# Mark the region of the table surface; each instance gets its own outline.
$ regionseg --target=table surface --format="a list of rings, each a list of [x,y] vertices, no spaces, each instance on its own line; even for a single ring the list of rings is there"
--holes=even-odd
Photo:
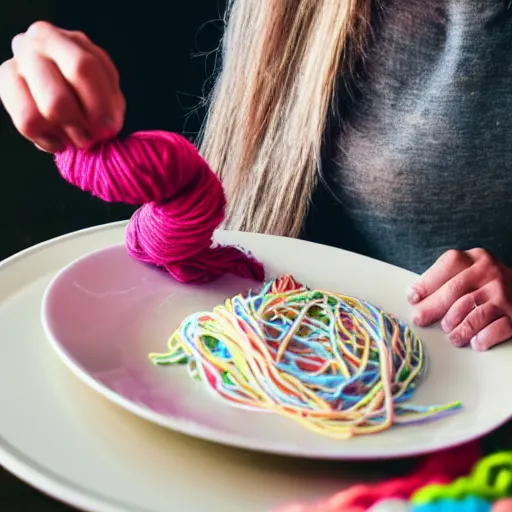
[[[0,246],[0,260],[26,247],[61,234],[93,225],[120,220],[128,217],[129,212],[121,207],[112,207],[77,196],[72,188],[62,190],[63,184],[58,180],[49,179],[45,192],[52,190],[51,198],[55,198],[55,202],[48,201],[50,211],[41,210],[42,220],[35,221],[33,217],[24,217],[16,215],[24,209],[24,202],[18,203],[12,198],[12,204],[8,204],[10,215],[0,216],[0,226],[4,237]],[[40,512],[70,512],[74,509],[58,502],[34,489],[0,467],[0,511],[18,512],[35,511]],[[411,460],[405,460],[386,464],[379,463],[380,473],[391,476],[406,473],[411,467]],[[510,423],[491,436],[491,440],[497,440],[496,446],[512,450],[512,423]],[[22,166],[23,169],[43,167],[41,175],[51,176],[52,161],[36,153],[36,158],[31,165]],[[14,215],[17,219],[16,226],[6,220]],[[64,199],[59,202],[56,197],[63,193]],[[2,146],[7,142],[3,136],[0,140]],[[14,147],[18,139],[12,139]]]
[[[39,512],[71,512],[75,509],[58,502],[31,487],[0,467],[0,510],[5,510],[11,512],[24,512],[33,510]],[[495,451],[499,449],[512,449],[512,421],[499,429],[490,436],[483,440],[485,451]],[[383,474],[389,474],[390,479],[395,475],[409,473],[416,463],[416,459],[405,459],[387,462],[367,463],[361,463],[362,467],[371,464],[374,470],[377,463]]]
[[[23,172],[11,173],[12,184],[17,185],[28,176],[39,176],[41,182],[26,191],[27,196],[23,202],[17,194],[7,194],[4,200],[4,212],[10,214],[0,216],[0,226],[3,238],[0,247],[0,260],[41,241],[72,231],[94,225],[125,219],[130,215],[132,209],[121,205],[107,205],[97,201],[92,201],[71,187],[67,187],[56,174],[51,157],[34,151],[16,136],[2,131],[0,139],[0,149],[6,149],[7,158],[10,151],[12,159],[16,158],[17,168]],[[58,502],[34,489],[0,467],[0,511],[18,512],[35,511],[40,512],[70,512],[74,509]],[[411,467],[411,460],[405,460],[386,464],[379,463],[379,473],[389,476],[406,473]],[[491,436],[501,448],[512,449],[512,422]],[[6,121],[5,116],[0,115],[0,129]],[[26,204],[31,204],[32,208],[26,208]],[[10,222],[11,218],[16,218],[16,222]],[[34,217],[36,210],[38,217]],[[37,168],[37,173],[32,172]]]
[[[150,60],[146,67],[152,72],[169,73],[164,79],[154,77],[152,87],[161,87],[148,96],[146,74],[140,72],[141,59],[133,59],[131,50],[125,48],[130,44],[135,45],[132,28],[134,23],[119,22],[119,10],[114,2],[110,8],[113,12],[111,17],[104,16],[98,21],[95,8],[89,8],[90,26],[82,19],[88,13],[80,8],[80,29],[88,33],[93,26],[97,28],[97,36],[103,35],[102,44],[113,56],[121,71],[130,115],[125,128],[127,132],[154,127],[179,131],[182,125],[180,97],[167,94],[171,90],[195,91],[190,83],[183,83],[183,77],[192,77],[198,88],[202,78],[204,62],[189,58],[190,44],[188,40],[180,44],[179,31],[191,34],[202,22],[214,18],[217,2],[205,2],[201,12],[197,7],[197,2],[192,2],[187,16],[178,18],[167,15],[154,16],[153,10],[134,9],[132,14],[138,28],[147,27],[148,37],[139,34],[138,43],[147,45],[147,50],[139,48],[139,55],[144,55],[144,61],[153,57],[155,65]],[[0,148],[2,156],[3,188],[10,191],[2,198],[0,213],[0,227],[2,231],[2,242],[0,246],[0,260],[37,243],[68,232],[94,225],[126,219],[134,209],[123,205],[111,205],[92,200],[89,196],[67,185],[56,172],[51,156],[40,153],[16,133],[8,116],[0,109]],[[11,512],[70,512],[74,509],[58,502],[34,489],[0,467],[0,510]],[[43,8],[49,1],[31,2],[25,1],[8,11],[0,21],[1,61],[10,57],[10,38],[23,30],[35,19],[52,19]],[[406,473],[411,467],[411,459],[389,463],[377,463],[387,475]],[[512,449],[512,422],[491,436],[499,447]],[[158,66],[162,56],[154,52],[155,48],[161,48],[167,62],[174,55],[172,63],[181,70],[176,74],[173,66]],[[157,35],[164,36],[178,34],[167,46],[154,39]],[[121,33],[112,31],[112,19],[118,29],[125,28]],[[153,26],[160,18],[162,31]],[[72,6],[71,2],[61,2],[63,8]],[[140,22],[140,15],[147,15],[149,20]],[[189,61],[196,68],[184,68]],[[160,100],[166,96],[167,108]],[[169,47],[173,48],[172,54],[166,53]],[[176,27],[169,25],[174,18]],[[188,26],[181,27],[188,19]]]

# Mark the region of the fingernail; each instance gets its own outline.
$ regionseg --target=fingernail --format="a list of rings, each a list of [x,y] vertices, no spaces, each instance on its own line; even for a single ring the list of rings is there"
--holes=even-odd
[[[411,304],[415,304],[419,302],[421,297],[420,298],[420,294],[413,288],[409,290],[407,297],[409,301]]]
[[[477,336],[475,336],[471,339],[470,343],[471,347],[475,350],[480,351],[482,351],[486,349],[480,344],[478,339]]]
[[[414,316],[412,320],[415,325],[421,326],[422,324],[422,315],[420,314],[418,314]]]
[[[452,344],[456,345],[454,346],[459,346],[461,345],[463,341],[461,336],[459,332],[455,331],[456,332],[452,332],[449,336],[449,338]]]
[[[440,326],[444,333],[448,334],[450,331],[449,326],[448,328],[447,322],[443,319],[440,324]]]

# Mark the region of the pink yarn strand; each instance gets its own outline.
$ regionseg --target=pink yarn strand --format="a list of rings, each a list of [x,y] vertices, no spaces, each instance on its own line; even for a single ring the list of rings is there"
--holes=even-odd
[[[213,245],[213,234],[224,218],[226,199],[221,182],[198,153],[195,146],[179,135],[163,131],[136,132],[123,140],[110,140],[86,151],[69,147],[54,158],[62,177],[70,183],[104,201],[141,206],[130,219],[126,234],[126,246],[129,254],[140,261],[163,268],[176,280],[186,283],[202,283],[214,280],[227,273],[260,281],[264,280],[264,269],[261,263],[238,248]]]
[[[366,484],[355,485],[334,495],[321,503],[310,505],[294,503],[280,508],[275,512],[365,512],[381,500],[390,499],[398,499],[409,500],[415,491],[429,484],[446,484],[457,478],[468,474],[482,455],[479,441],[474,441],[467,444],[437,452],[420,459],[418,465],[410,474],[380,482],[372,485]]]

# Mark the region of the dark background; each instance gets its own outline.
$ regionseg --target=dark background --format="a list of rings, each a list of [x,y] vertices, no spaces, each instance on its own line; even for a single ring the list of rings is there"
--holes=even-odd
[[[128,133],[143,129],[164,129],[191,135],[197,132],[203,112],[192,113],[199,103],[205,81],[213,72],[214,57],[211,53],[218,45],[222,30],[223,0],[188,0],[181,2],[174,0],[125,2],[104,0],[0,0],[0,63],[12,57],[10,43],[13,36],[24,31],[36,20],[46,20],[64,28],[81,30],[111,55],[120,72],[122,88],[127,101],[127,113],[124,132]],[[65,183],[56,170],[51,156],[41,152],[17,133],[4,109],[0,104],[0,260],[39,242],[77,229],[128,218],[133,210],[121,205],[107,205]],[[48,499],[0,468],[0,508],[10,512],[34,510],[41,511],[66,511],[72,509]],[[193,55],[210,53],[209,57]]]
[[[13,36],[24,31],[36,20],[47,20],[63,28],[83,31],[96,43],[109,53],[120,72],[122,89],[127,101],[126,123],[123,131],[127,133],[143,129],[163,129],[189,135],[196,134],[204,111],[197,110],[207,78],[212,76],[216,48],[221,37],[224,0],[148,1],[141,2],[98,0],[81,1],[65,0],[3,0],[0,12],[0,62],[12,57],[10,45]],[[58,175],[51,156],[41,152],[17,133],[4,109],[0,105],[0,260],[31,245],[70,231],[104,223],[128,218],[133,210],[126,206],[104,204],[67,184]]]

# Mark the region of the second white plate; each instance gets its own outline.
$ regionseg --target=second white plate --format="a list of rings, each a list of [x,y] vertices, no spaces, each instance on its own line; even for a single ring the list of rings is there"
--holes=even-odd
[[[193,286],[179,284],[162,272],[131,259],[122,246],[114,246],[85,256],[63,269],[51,283],[44,297],[42,311],[43,324],[52,345],[65,363],[80,379],[115,403],[137,415],[165,427],[210,441],[261,451],[315,458],[357,459],[384,458],[421,454],[465,442],[489,432],[512,416],[512,404],[507,398],[512,385],[512,343],[483,354],[452,347],[438,328],[416,330],[425,342],[429,355],[429,371],[413,402],[423,405],[438,404],[461,400],[464,406],[461,412],[434,422],[405,427],[395,427],[385,433],[342,441],[336,441],[320,436],[289,420],[273,414],[243,411],[224,404],[209,395],[200,384],[190,379],[184,368],[155,367],[148,360],[148,352],[165,352],[168,337],[185,316],[198,310],[208,309],[253,284],[229,275],[209,285]],[[273,276],[289,273],[308,286],[334,290],[366,299],[407,321],[410,317],[410,309],[405,297],[407,288],[417,276],[403,270],[355,254],[297,240],[242,233],[218,232],[217,241],[240,245],[252,251],[266,266],[268,273]]]

